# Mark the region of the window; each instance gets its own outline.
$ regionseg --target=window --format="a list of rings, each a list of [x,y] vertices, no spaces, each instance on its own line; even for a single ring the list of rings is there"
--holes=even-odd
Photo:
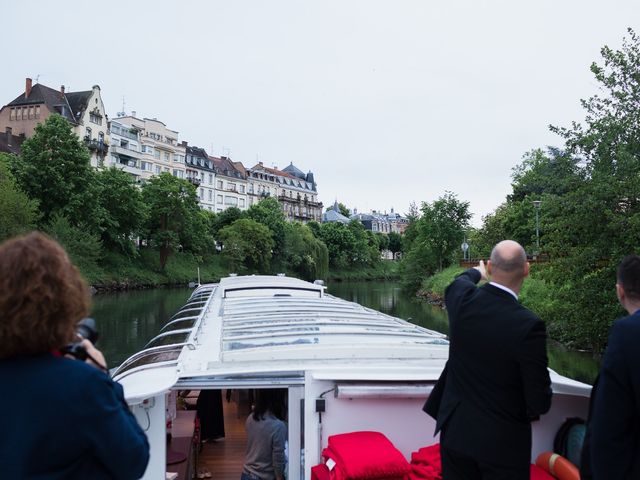
[[[86,127],[85,134],[86,138],[90,140],[92,136],[92,129],[88,127]]]
[[[239,203],[240,201],[239,205],[241,208],[245,207],[245,199],[241,198],[239,200]]]
[[[95,112],[90,112],[90,122],[95,124],[100,125],[102,124],[102,117],[99,113]]]
[[[170,154],[168,152],[164,152],[164,160],[168,162],[170,159]]]
[[[208,177],[208,184],[211,185],[213,184],[213,174],[209,174]]]
[[[37,105],[35,107],[35,117],[36,119],[40,118],[40,107],[41,106]]]
[[[164,167],[163,170],[165,173],[169,173],[170,171],[171,170],[167,167]]]
[[[100,143],[104,143],[104,132],[100,131],[98,135],[98,139]]]
[[[141,164],[141,168],[142,170],[151,172],[153,164],[149,162],[142,161]]]
[[[237,191],[235,183],[228,182],[227,185],[227,189],[231,191]]]
[[[236,197],[226,196],[225,199],[225,205],[237,206],[238,204],[238,200]]]
[[[245,186],[243,185],[239,185],[239,192],[241,193],[245,193]]]
[[[155,174],[159,175],[161,172],[161,167],[159,165],[155,165]]]
[[[199,196],[201,200],[204,200],[204,189],[200,188],[202,189],[199,189]]]
[[[160,159],[160,151],[158,150],[154,150],[154,156],[156,159]]]
[[[216,188],[221,189],[223,189],[223,182],[222,180],[218,180],[216,184]]]
[[[221,204],[223,203],[223,196],[221,195],[217,195],[216,198],[216,203]]]
[[[16,118],[15,108],[11,108],[10,111],[10,121],[14,121]]]
[[[33,106],[29,106],[28,113],[28,117],[30,120],[34,118],[34,108]]]
[[[26,107],[22,107],[22,120],[27,120],[28,118],[28,107],[24,106]]]
[[[212,190],[209,189],[208,192],[208,200],[211,201],[212,201]]]

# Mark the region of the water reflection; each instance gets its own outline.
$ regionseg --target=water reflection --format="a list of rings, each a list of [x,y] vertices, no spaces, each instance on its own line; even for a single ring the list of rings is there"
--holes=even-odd
[[[106,357],[110,368],[118,365],[132,354],[143,348],[145,344],[159,333],[161,328],[174,313],[185,304],[193,290],[187,288],[134,291],[95,295],[92,313],[101,335],[99,345]],[[409,321],[418,325],[444,333],[448,333],[448,323],[445,311],[403,293],[395,282],[337,282],[328,285],[328,292],[334,295]],[[586,353],[568,351],[558,344],[549,342],[549,359],[551,368],[566,376],[588,383],[593,383],[598,370],[598,361]]]

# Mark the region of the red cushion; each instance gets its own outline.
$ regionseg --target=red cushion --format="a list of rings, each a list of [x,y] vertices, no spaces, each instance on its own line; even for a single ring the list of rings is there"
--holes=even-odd
[[[536,465],[531,465],[530,474],[530,480],[555,480],[554,477],[541,468]]]
[[[396,449],[386,436],[379,432],[362,431],[329,436],[328,446],[323,452],[324,456],[331,459],[335,462],[335,467],[331,471],[331,480],[354,480],[367,479],[374,480],[403,479],[410,471],[410,466],[400,451]]]
[[[330,480],[330,474],[329,470],[325,464],[320,464],[311,468],[311,480]]]
[[[438,480],[442,479],[442,471],[440,453],[440,444],[435,444],[430,446],[421,448],[416,452],[413,452],[411,456],[411,473],[409,477],[410,480]]]

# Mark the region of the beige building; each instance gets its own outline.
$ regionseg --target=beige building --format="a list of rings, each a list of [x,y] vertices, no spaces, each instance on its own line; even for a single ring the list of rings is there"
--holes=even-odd
[[[236,207],[242,210],[248,209],[247,192],[247,173],[243,166],[240,162],[233,162],[228,157],[222,156],[221,158],[210,156],[215,170],[215,211],[220,212],[230,207]]]
[[[146,118],[140,119],[135,116],[135,112],[130,116],[126,116],[113,119],[118,123],[129,128],[140,132],[140,177],[143,182],[154,175],[162,173],[170,173],[179,178],[186,179],[185,146],[178,143],[178,132],[167,128],[165,124],[159,120]]]
[[[103,166],[109,148],[108,129],[108,120],[98,85],[94,85],[91,90],[75,92],[66,92],[62,85],[59,91],[38,83],[34,85],[31,78],[26,78],[24,92],[11,102],[0,109],[0,131],[5,131],[8,127],[13,135],[28,137],[32,136],[38,123],[45,121],[48,116],[57,113],[67,119],[73,127],[74,132],[84,141],[91,153],[91,165],[95,167]]]
[[[304,222],[312,220],[320,222],[322,218],[322,203],[318,200],[317,186],[312,172],[305,174],[292,164],[282,170],[266,167],[260,162],[247,171],[249,204],[255,204],[265,197],[274,196],[281,204],[286,217],[291,221],[296,220]]]

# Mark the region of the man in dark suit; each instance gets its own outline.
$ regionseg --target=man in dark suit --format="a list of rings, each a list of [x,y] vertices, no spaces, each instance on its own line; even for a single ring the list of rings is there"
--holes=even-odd
[[[583,478],[592,478],[596,480],[640,479],[640,356],[638,352],[640,344],[640,257],[633,254],[624,258],[618,268],[616,290],[619,301],[629,315],[616,321],[611,329],[607,347],[602,363],[601,369],[592,394],[589,425],[583,453],[581,473]]]
[[[549,410],[551,402],[550,378],[547,367],[545,324],[533,313],[518,303],[517,295],[529,270],[524,250],[517,242],[507,240],[495,245],[487,266],[492,281],[479,288],[475,285],[486,276],[484,263],[459,275],[446,290],[445,299],[450,325],[450,348],[447,366],[425,407],[425,411],[436,418],[436,432],[441,430],[441,448],[443,480],[466,480],[481,479],[528,480],[531,451],[531,422]]]

